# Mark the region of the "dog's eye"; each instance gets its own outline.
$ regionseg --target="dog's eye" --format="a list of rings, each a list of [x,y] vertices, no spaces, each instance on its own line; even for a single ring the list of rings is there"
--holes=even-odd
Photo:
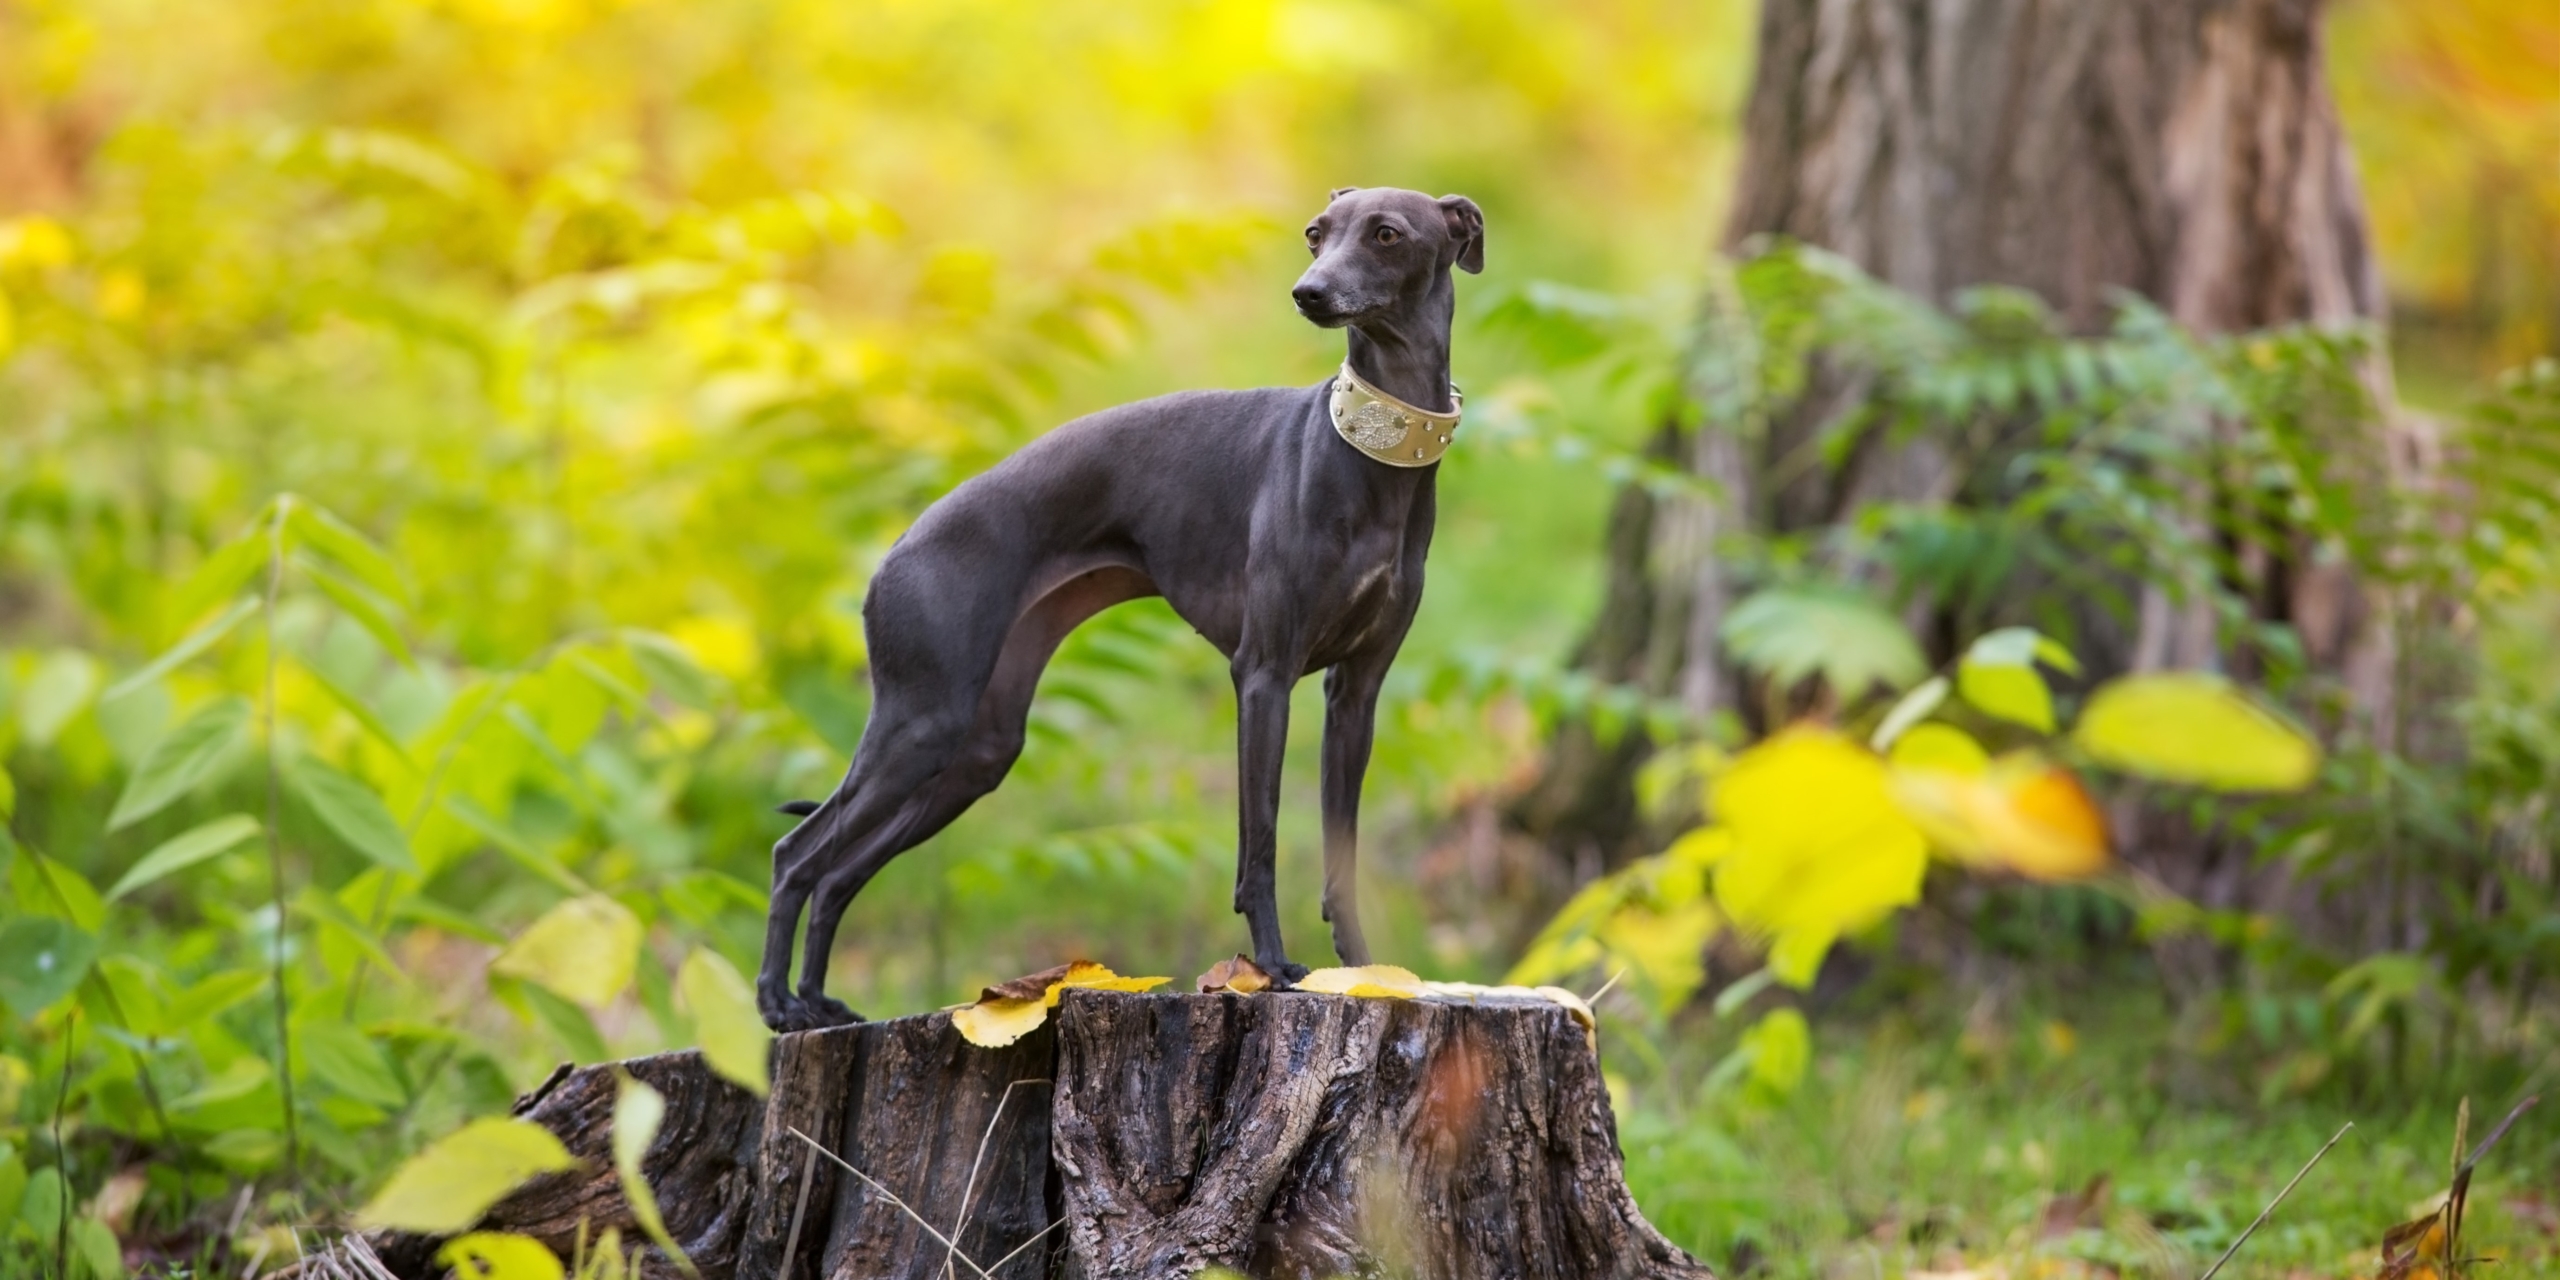
[[[1311,253],[1319,251],[1323,233],[1314,228],[1309,228],[1305,233],[1306,244]]]
[[[1393,245],[1401,238],[1393,226],[1381,225],[1375,233],[1375,241],[1380,245]]]

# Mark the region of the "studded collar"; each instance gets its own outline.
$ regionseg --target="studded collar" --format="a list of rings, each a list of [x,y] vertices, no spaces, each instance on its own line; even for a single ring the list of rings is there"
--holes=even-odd
[[[1421,409],[1383,392],[1360,377],[1346,360],[1331,388],[1329,410],[1332,424],[1344,440],[1380,463],[1407,468],[1427,466],[1438,461],[1451,445],[1463,411],[1463,397],[1454,384],[1449,388],[1453,410],[1444,414]]]

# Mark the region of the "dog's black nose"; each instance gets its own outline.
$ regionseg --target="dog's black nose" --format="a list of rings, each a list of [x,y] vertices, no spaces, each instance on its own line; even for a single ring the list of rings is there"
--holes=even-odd
[[[1302,310],[1314,310],[1320,308],[1325,298],[1325,289],[1312,283],[1301,282],[1292,290],[1292,296],[1297,306]]]

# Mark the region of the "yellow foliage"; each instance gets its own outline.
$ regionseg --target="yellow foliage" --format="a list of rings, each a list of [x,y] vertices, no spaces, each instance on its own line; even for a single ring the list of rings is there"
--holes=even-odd
[[[2137,776],[2231,791],[2295,791],[2310,784],[2317,772],[2322,754],[2314,740],[2224,678],[2201,672],[2173,672],[2123,677],[2098,689],[2073,730],[2072,741],[2097,762]]]
[[[491,965],[494,973],[536,983],[567,999],[592,1008],[603,1005],[622,992],[632,981],[643,932],[639,919],[619,903],[598,893],[563,901],[537,919],[506,948]]]
[[[1927,841],[1889,795],[1885,763],[1872,752],[1832,730],[1798,725],[1741,754],[1711,791],[1715,821],[1730,834],[1731,848],[1712,865],[1715,897],[1722,910],[1737,923],[1776,936],[1799,930],[1851,931],[1875,923],[1895,908],[1916,902],[1926,863]]]
[[[425,1148],[395,1171],[380,1191],[358,1212],[356,1220],[363,1229],[389,1229],[434,1234],[451,1233],[470,1226],[491,1205],[529,1177],[570,1167],[576,1162],[549,1131],[526,1120],[491,1118],[474,1122]]]
[[[984,989],[978,1002],[950,1009],[954,1026],[968,1042],[987,1048],[1007,1046],[1045,1022],[1048,1010],[1057,1006],[1065,990],[1073,988],[1135,992],[1149,991],[1170,981],[1167,977],[1125,977],[1094,961],[1075,962]]]
[[[1366,966],[1317,969],[1309,973],[1295,984],[1298,991],[1372,998],[1411,999],[1423,993],[1423,980],[1409,970],[1392,965],[1375,964]]]
[[[453,1238],[438,1251],[437,1262],[453,1269],[457,1280],[564,1280],[566,1272],[559,1258],[537,1240],[511,1233],[475,1232]]]
[[[2030,753],[2017,753],[1978,768],[1906,767],[1897,763],[1890,778],[1895,800],[1940,850],[1962,861],[2004,867],[2040,881],[2081,878],[2103,869],[2110,856],[2104,818],[2073,774]]]
[[[767,1057],[772,1035],[760,1016],[751,987],[725,958],[707,948],[695,950],[684,962],[677,976],[677,989],[694,1018],[696,1038],[709,1065],[721,1075],[762,1097],[769,1089]]]

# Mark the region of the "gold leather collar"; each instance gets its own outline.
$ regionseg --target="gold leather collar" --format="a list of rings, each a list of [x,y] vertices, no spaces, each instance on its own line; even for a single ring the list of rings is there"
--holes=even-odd
[[[1330,393],[1330,418],[1337,432],[1348,443],[1379,462],[1398,467],[1422,467],[1439,461],[1454,438],[1463,410],[1463,397],[1453,383],[1449,391],[1454,410],[1443,414],[1421,409],[1387,394],[1364,381],[1345,360]]]

